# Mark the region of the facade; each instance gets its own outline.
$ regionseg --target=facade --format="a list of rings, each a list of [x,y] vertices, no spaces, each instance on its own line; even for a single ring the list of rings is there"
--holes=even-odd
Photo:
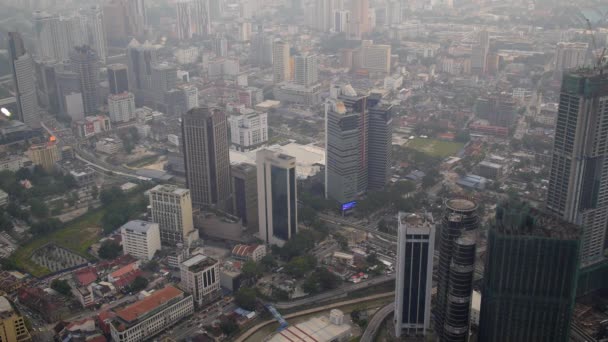
[[[363,69],[366,69],[370,72],[386,74],[390,74],[391,64],[391,45],[386,45],[374,44],[372,41],[364,40],[361,47],[361,65]]]
[[[262,34],[255,34],[251,40],[251,52],[250,56],[252,64],[260,66],[269,66],[273,64],[273,37]]]
[[[581,228],[552,215],[532,208],[523,203],[514,202],[501,205],[497,208],[495,223],[490,227],[488,239],[479,331],[479,341],[570,341],[570,325],[575,303]]]
[[[194,0],[194,25],[196,30],[196,34],[200,36],[206,36],[211,34],[211,17],[210,0]]]
[[[243,226],[245,226],[252,231],[258,231],[258,216],[257,169],[255,165],[244,163],[231,165],[232,188],[234,192],[233,197],[233,201],[234,215],[240,218]]]
[[[6,341],[23,342],[32,340],[24,321],[23,317],[16,312],[6,297],[2,296],[0,298],[0,341]]]
[[[229,211],[231,202],[229,146],[226,115],[223,111],[212,107],[200,107],[191,110],[182,117],[182,135],[187,184],[192,194],[192,202],[195,207],[214,206],[219,209]]]
[[[475,261],[477,231],[479,227],[479,219],[477,215],[477,203],[467,199],[458,198],[446,200],[444,214],[442,219],[440,240],[438,245],[440,249],[440,255],[437,273],[438,280],[437,287],[437,294],[435,308],[435,331],[439,341],[446,342],[468,341],[469,333],[469,323]]]
[[[118,342],[131,342],[148,341],[154,336],[161,333],[184,318],[193,314],[194,310],[194,306],[193,297],[172,286],[168,286],[160,290],[155,291],[147,297],[124,308],[116,311],[116,315],[110,323],[110,328],[112,340]]]
[[[156,252],[161,249],[161,244],[159,224],[155,223],[138,220],[128,222],[121,227],[122,243],[124,254],[128,254],[138,259],[147,261],[152,260]]]
[[[581,250],[581,265],[584,267],[604,260],[604,244],[608,222],[608,166],[601,161],[608,155],[608,130],[603,123],[608,115],[608,75],[596,70],[567,73],[563,77],[558,112],[546,205],[548,210],[569,222],[583,226],[583,232]]]
[[[369,115],[369,125],[368,138],[369,142],[368,173],[368,190],[380,190],[384,188],[390,179],[392,162],[392,144],[393,122],[392,105],[386,103],[380,102],[379,96],[371,95],[368,99]]]
[[[147,90],[151,89],[152,79],[152,66],[158,62],[158,46],[152,44],[147,41],[141,44],[136,40],[134,38],[129,44],[127,48],[128,68],[130,75],[130,85],[133,89],[142,90]]]
[[[295,158],[281,153],[264,149],[257,152],[257,175],[259,230],[260,238],[267,244],[274,244],[281,245],[295,235],[298,231],[297,212],[297,195],[296,162]]]
[[[192,294],[194,301],[199,307],[217,298],[220,294],[220,285],[219,262],[216,260],[202,254],[198,254],[185,261],[180,265],[181,281],[181,287],[186,291]]]
[[[350,13],[350,11],[345,10],[341,10],[339,11],[335,11],[334,14],[334,29],[333,27],[334,32],[341,33],[349,33]]]
[[[431,215],[425,216],[414,214],[401,213],[398,218],[398,250],[396,268],[395,312],[394,316],[395,324],[395,336],[420,336],[425,335],[430,327],[431,300],[435,229],[434,223]]]
[[[584,66],[586,62],[587,53],[589,49],[589,45],[587,43],[577,42],[559,42],[556,47],[555,70],[558,71],[564,71]]]
[[[127,66],[124,64],[112,64],[107,66],[108,78],[110,94],[114,95],[121,94],[125,92],[129,92],[129,75]]]
[[[107,47],[106,36],[103,24],[103,12],[101,6],[94,5],[80,10],[80,20],[81,24],[79,28],[84,29],[85,41],[93,48],[101,63],[105,65],[107,53]],[[78,40],[71,46],[78,46]]]
[[[12,72],[15,94],[17,101],[18,119],[27,125],[32,128],[37,128],[41,127],[41,116],[39,111],[34,72],[34,66],[32,58],[25,49],[21,35],[16,32],[9,32],[9,61]]]
[[[28,156],[34,165],[38,165],[47,171],[51,171],[55,168],[55,163],[59,161],[61,158],[56,142],[48,142],[31,146],[27,152]]]
[[[113,123],[121,123],[128,122],[135,118],[135,97],[132,93],[126,92],[121,94],[111,95],[108,96],[108,104],[109,114],[110,118]]]
[[[99,105],[98,96],[99,98],[99,69],[97,53],[89,46],[74,47],[70,54],[70,58],[73,70],[78,74],[80,87],[84,108],[85,115],[93,114],[97,112]]]
[[[173,246],[179,243],[185,243],[194,231],[192,208],[192,204],[190,190],[179,188],[173,185],[158,185],[149,191],[149,200],[151,208],[151,213],[152,221],[158,223],[160,231],[161,244]]]
[[[305,54],[307,55],[298,55],[294,57],[295,63],[295,71],[294,82],[299,85],[306,87],[309,87],[318,83],[318,57],[315,55]],[[329,0],[323,0],[326,1],[331,1]]]
[[[288,43],[280,40],[274,40],[272,47],[272,53],[273,75],[273,82],[278,83],[291,80],[290,57],[290,47]]]
[[[267,113],[259,112],[248,109],[244,109],[237,115],[231,115],[228,120],[230,125],[231,139],[232,144],[235,145],[238,150],[245,151],[260,146],[268,141],[268,132]]]
[[[62,20],[59,15],[37,11],[33,13],[33,23],[36,34],[36,45],[37,49],[36,54],[38,58],[49,58],[58,61],[64,61],[68,59],[70,50],[67,27],[65,21]]]
[[[193,19],[193,11],[192,11],[194,3],[190,0],[180,0],[176,2],[177,10],[177,21],[176,30],[177,36],[179,40],[187,40],[192,38],[195,30]]]

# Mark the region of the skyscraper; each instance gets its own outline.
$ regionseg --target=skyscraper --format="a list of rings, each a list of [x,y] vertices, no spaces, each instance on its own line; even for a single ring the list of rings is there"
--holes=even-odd
[[[583,70],[568,73],[563,76],[557,119],[546,205],[548,210],[569,222],[583,226],[583,232],[581,250],[581,265],[584,267],[604,260],[604,244],[608,222],[608,165],[603,161],[608,155],[608,127],[604,124],[608,111],[608,74],[593,70]]]
[[[378,93],[369,96],[367,103],[369,115],[369,129],[368,134],[369,138],[368,177],[368,190],[380,190],[384,188],[390,179],[392,160],[392,141],[393,125],[392,104],[381,102],[381,97]]]
[[[33,13],[33,20],[36,37],[36,44],[37,48],[36,55],[40,58],[45,58],[54,59],[57,61],[64,61],[68,59],[71,47],[69,45],[69,37],[66,24],[61,19],[59,15],[37,11]]]
[[[439,263],[437,271],[437,293],[435,309],[435,331],[440,342],[463,342],[468,341],[469,322],[476,252],[476,237],[479,224],[479,219],[477,215],[477,204],[471,200],[459,198],[446,200],[444,212],[441,224],[439,247],[440,252]]]
[[[34,74],[35,70],[32,58],[25,49],[23,41],[20,34],[16,32],[8,32],[9,44],[9,50],[10,62],[15,90],[15,94],[17,102],[18,116],[19,120],[32,128],[37,128],[42,127],[40,123],[41,119],[36,91],[35,79]]]
[[[351,0],[351,6],[350,10],[351,14],[350,30],[351,37],[355,39],[361,39],[364,34],[368,33],[370,29],[369,20],[369,4],[368,0]]]
[[[120,94],[129,91],[129,82],[128,69],[126,65],[122,64],[112,64],[108,65],[107,69],[110,94]]]
[[[95,51],[100,62],[105,65],[107,50],[106,36],[103,24],[103,12],[100,6],[94,5],[80,11],[80,15],[84,25],[82,25],[86,32],[87,42]],[[76,41],[75,44],[71,46],[79,46]]]
[[[251,52],[250,57],[253,64],[260,66],[269,66],[273,64],[273,37],[258,33],[252,37],[251,44]]]
[[[332,28],[333,19],[332,17],[334,10],[333,6],[334,4],[334,0],[315,0],[314,7],[313,28],[319,31],[324,32],[329,32]]]
[[[197,35],[202,36],[207,36],[211,34],[211,17],[210,0],[194,0],[194,21],[195,31]]]
[[[98,109],[99,105],[98,101],[99,93],[99,67],[97,53],[89,46],[85,45],[80,47],[75,47],[70,55],[70,58],[73,70],[78,74],[85,115],[94,114]]]
[[[224,57],[228,56],[228,42],[226,38],[222,35],[217,34],[214,38],[212,42],[213,44],[213,50],[217,57]]]
[[[131,88],[136,94],[136,99],[140,102],[144,102],[140,100],[146,91],[151,92],[152,86],[152,71],[153,67],[158,61],[158,53],[159,47],[146,41],[142,45],[134,38],[129,44],[127,48],[128,68],[130,75],[130,84]]]
[[[290,47],[288,43],[280,40],[275,40],[273,44],[272,50],[273,60],[273,82],[278,83],[290,80]]]
[[[195,231],[193,224],[191,193],[188,189],[184,189],[171,185],[158,185],[149,191],[149,199],[151,210],[152,221],[159,224],[161,242],[164,245],[174,246],[179,243],[189,245],[188,239],[192,236]]]
[[[395,326],[395,334],[398,338],[403,334],[407,336],[418,336],[425,335],[430,325],[432,278],[435,232],[435,227],[431,215],[408,214],[401,212],[398,217],[398,250],[396,262],[396,270],[395,312],[394,316]]]
[[[295,83],[303,86],[308,87],[314,85],[318,83],[318,59],[316,55],[310,54],[304,54],[295,56],[295,75],[294,79]]]
[[[103,5],[103,17],[107,35],[107,39],[111,42],[116,44],[128,42],[131,38],[141,38],[144,36],[147,23],[147,18],[145,6],[145,0],[110,0]]]
[[[226,115],[222,110],[211,107],[200,107],[188,111],[182,118],[182,135],[187,184],[192,194],[192,202],[195,207],[213,206],[221,210],[230,211],[231,201],[231,187],[228,133]]]
[[[193,9],[194,4],[192,0],[180,0],[176,2],[177,10],[177,25],[176,30],[178,39],[181,40],[191,39],[193,36],[195,28],[194,26]]]
[[[232,185],[234,193],[233,197],[234,201],[234,213],[237,217],[241,218],[243,226],[245,226],[251,231],[258,231],[258,214],[257,169],[255,165],[243,163],[231,165]]]
[[[257,175],[259,226],[259,237],[267,244],[275,244],[281,246],[298,232],[297,213],[297,182],[295,173],[296,161],[294,157],[277,152],[264,149],[257,152],[256,158],[257,166]]]
[[[490,226],[488,240],[480,316],[479,341],[569,341],[570,320],[572,316],[575,301],[580,240],[580,227],[554,216],[532,208],[523,203],[514,202],[498,205],[495,222]]]
[[[334,32],[341,33],[349,33],[350,17],[350,11],[344,10],[340,10],[338,11],[334,11],[333,30]]]

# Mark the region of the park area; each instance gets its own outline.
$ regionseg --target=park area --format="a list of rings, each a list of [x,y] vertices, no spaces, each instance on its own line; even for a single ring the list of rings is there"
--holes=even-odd
[[[416,137],[406,143],[406,146],[413,149],[424,153],[434,157],[444,158],[455,155],[464,147],[464,143],[456,142],[445,141],[441,140],[424,138]]]

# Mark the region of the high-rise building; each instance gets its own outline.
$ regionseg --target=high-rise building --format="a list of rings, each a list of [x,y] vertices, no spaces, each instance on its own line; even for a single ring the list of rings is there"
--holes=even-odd
[[[608,221],[608,165],[602,161],[608,154],[608,128],[603,124],[604,118],[608,113],[608,74],[595,70],[583,70],[565,74],[563,78],[557,116],[554,142],[546,205],[548,210],[569,222],[582,225],[583,229],[580,260],[583,267],[596,263],[604,259],[604,246]]]
[[[258,214],[257,169],[255,165],[244,163],[231,165],[232,187],[234,192],[233,197],[234,202],[233,206],[234,210],[234,215],[240,218],[243,225],[247,227],[250,231],[258,231]]]
[[[195,304],[200,307],[218,298],[221,294],[220,287],[220,281],[219,262],[212,258],[201,254],[197,254],[180,264],[181,288],[193,295]]]
[[[152,260],[157,251],[161,250],[161,242],[159,224],[155,223],[138,220],[134,220],[128,222],[121,227],[122,244],[124,254],[128,254],[138,259],[147,261]]]
[[[275,244],[281,246],[298,233],[297,205],[296,161],[294,157],[277,152],[264,149],[257,152],[256,158],[257,166],[257,185],[258,193],[259,237],[267,244]]]
[[[560,341],[565,342],[570,340],[570,321],[572,317],[575,302],[578,272],[578,264],[581,230],[579,226],[567,222],[553,215],[534,209],[523,203],[514,202],[498,205],[495,222],[490,226],[482,291],[479,332],[479,341]]]
[[[12,73],[15,90],[15,94],[17,102],[17,118],[21,121],[32,128],[37,128],[41,127],[41,117],[39,108],[34,75],[35,70],[32,58],[25,49],[23,41],[20,34],[16,32],[9,32],[8,36],[9,40],[9,61]]]
[[[280,40],[275,40],[273,44],[272,50],[273,70],[273,82],[278,83],[290,80],[291,79],[290,66],[290,47],[288,43]]]
[[[105,65],[107,53],[107,47],[106,36],[103,23],[103,12],[101,6],[94,5],[80,11],[80,17],[83,24],[82,27],[85,31],[87,40],[85,44],[89,44],[95,51],[100,62]],[[70,47],[75,46],[80,46],[76,40]]]
[[[380,190],[384,188],[390,179],[392,162],[392,143],[393,123],[392,104],[382,102],[379,95],[374,94],[369,96],[367,101],[369,117],[369,125],[368,138],[369,142],[368,173],[368,190]]]
[[[50,114],[58,114],[60,110],[56,73],[56,69],[59,64],[53,60],[40,60],[35,62],[37,99],[39,106],[46,109]]]
[[[213,50],[216,56],[219,57],[227,57],[228,55],[228,43],[226,38],[222,35],[217,35],[213,40]]]
[[[334,11],[333,4],[334,6],[334,0],[315,0],[314,5],[313,28],[319,31],[324,32],[329,32],[332,28],[333,20],[332,16]]]
[[[226,114],[222,110],[211,107],[199,107],[189,111],[182,117],[182,135],[187,184],[192,194],[192,202],[195,207],[213,206],[221,210],[229,211],[231,204],[229,143]]]
[[[351,6],[350,10],[351,14],[350,30],[349,31],[352,38],[357,39],[361,39],[364,34],[369,33],[370,29],[369,20],[370,17],[369,12],[369,0],[351,0]]]
[[[194,25],[196,29],[195,31],[197,35],[202,36],[207,36],[211,34],[211,17],[210,0],[194,0]]]
[[[589,49],[589,45],[587,43],[579,42],[559,42],[556,47],[555,68],[556,71],[564,71],[584,66],[586,62],[587,53]]]
[[[252,64],[260,66],[269,66],[273,64],[273,38],[270,36],[258,33],[252,37],[251,42],[251,52],[250,56]]]
[[[294,79],[295,83],[307,87],[309,87],[318,83],[318,57],[315,55],[307,54],[295,56],[295,75]]]
[[[33,145],[28,149],[27,154],[30,159],[34,165],[40,166],[48,172],[52,171],[55,167],[55,163],[62,159],[58,149],[56,141],[50,141],[42,143]]]
[[[57,89],[57,93],[60,113],[70,116],[73,121],[84,119],[84,110],[80,86],[80,81],[78,73],[58,65],[55,69],[55,74]]]
[[[129,91],[129,75],[127,66],[124,64],[112,64],[107,66],[108,79],[109,85],[110,94],[120,94]]]
[[[477,231],[479,227],[479,219],[477,215],[477,203],[467,199],[458,198],[446,200],[443,217],[441,223],[439,246],[440,255],[437,271],[437,294],[435,308],[435,331],[439,341],[444,342],[468,341],[470,312],[475,264]]]
[[[141,44],[135,39],[132,39],[127,48],[128,68],[130,75],[130,85],[135,89],[151,89],[152,79],[152,66],[158,62],[158,46],[152,44],[147,41]]]
[[[36,36],[36,43],[37,49],[36,54],[38,58],[47,58],[54,59],[58,61],[64,61],[68,59],[71,47],[69,45],[69,35],[64,21],[62,21],[59,15],[37,11],[33,13],[33,19]]]
[[[472,47],[471,62],[471,73],[480,75],[481,74],[485,74],[487,70],[487,59],[489,51],[489,36],[488,31],[484,30],[479,32],[478,37],[478,43]]]
[[[177,68],[175,65],[163,62],[153,65],[151,69],[151,89],[154,95],[155,102],[163,103],[164,101],[165,93],[170,90],[176,87],[177,81]]]
[[[389,45],[374,44],[373,41],[367,40],[362,42],[361,49],[361,67],[371,72],[389,74],[391,67],[391,46]]]
[[[267,113],[259,112],[249,109],[244,109],[237,115],[231,115],[229,118],[231,137],[232,144],[235,145],[238,150],[244,151],[258,147],[268,141],[268,132]]]
[[[0,341],[5,341],[24,342],[32,340],[26,326],[24,318],[16,312],[11,304],[5,296],[0,296]]]
[[[176,2],[177,10],[177,24],[176,31],[178,39],[181,40],[191,39],[192,38],[196,28],[194,27],[193,8],[194,4],[192,0],[180,0]]]
[[[103,17],[108,41],[115,44],[123,44],[134,38],[141,38],[144,36],[147,23],[147,18],[145,6],[145,0],[110,0],[103,5]]]
[[[85,115],[93,114],[97,112],[99,105],[99,67],[97,53],[89,46],[85,45],[80,47],[75,47],[71,53],[70,58],[73,70],[78,74]]]
[[[196,240],[196,231],[194,230],[192,208],[192,203],[189,190],[176,187],[172,185],[159,185],[149,191],[149,199],[151,210],[152,221],[159,224],[161,240],[162,244],[174,246],[179,243],[189,246],[188,239]]]
[[[334,32],[341,33],[349,33],[350,19],[350,11],[344,10],[340,10],[338,11],[334,11],[334,17],[333,24],[334,22],[333,30]]]
[[[135,98],[133,94],[128,92],[121,93],[123,94],[109,95],[108,98],[108,107],[110,118],[113,123],[123,123],[131,121],[135,118]]]
[[[398,217],[398,250],[396,262],[396,276],[395,309],[394,319],[395,323],[395,334],[398,338],[402,335],[409,336],[420,336],[425,335],[430,327],[431,301],[435,230],[435,225],[431,215],[410,214],[401,212]]]

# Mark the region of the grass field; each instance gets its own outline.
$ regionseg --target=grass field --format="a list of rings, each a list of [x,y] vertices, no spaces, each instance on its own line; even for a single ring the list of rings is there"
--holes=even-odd
[[[432,156],[437,157],[443,158],[457,154],[464,146],[464,143],[444,141],[440,140],[432,139],[426,139],[417,137],[407,143],[407,147],[414,149]]]

